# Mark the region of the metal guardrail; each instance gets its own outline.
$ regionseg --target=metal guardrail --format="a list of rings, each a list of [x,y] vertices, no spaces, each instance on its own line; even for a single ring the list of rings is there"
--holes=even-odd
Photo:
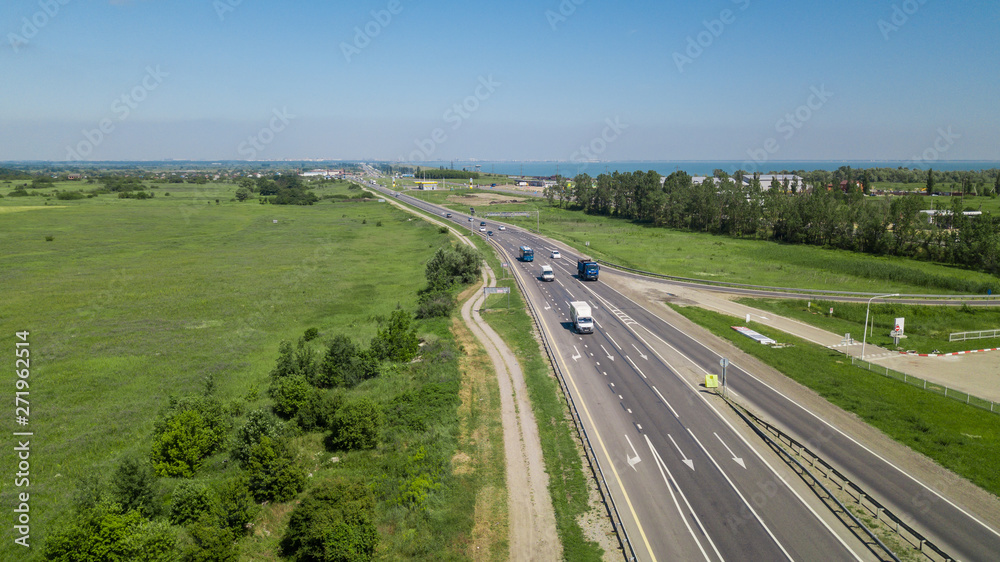
[[[995,413],[1000,415],[1000,404],[936,383],[911,375],[890,369],[886,366],[878,365],[851,356],[851,364],[860,368],[913,386],[931,392]]]
[[[609,487],[578,410],[563,373],[559,366],[545,332],[542,328],[537,310],[528,298],[523,298],[539,333],[542,344],[566,398],[579,436],[583,444],[588,462],[598,484],[598,489],[609,515],[624,556],[630,561],[636,560],[636,553],[625,528],[620,514]],[[526,292],[521,280],[517,275],[512,275],[522,294]],[[503,255],[503,251],[499,244],[491,239],[487,241]]]
[[[964,341],[974,339],[983,339],[1000,337],[1000,329],[996,329],[992,330],[972,331],[953,333],[949,334],[949,342],[956,341]]]
[[[822,474],[877,520],[885,524],[912,547],[934,562],[953,562],[955,559],[913,528],[857,485],[805,446],[779,429],[742,407],[730,402],[734,409],[742,416],[752,418],[755,423],[750,423],[751,427],[760,435],[770,441],[770,437],[763,433],[757,425],[763,426],[768,432],[774,434],[780,444],[786,444],[796,454],[803,457],[810,465]],[[855,519],[882,548],[891,553],[888,548],[863,525]],[[795,462],[815,480],[815,477],[797,461]],[[816,481],[828,495],[828,490]],[[893,559],[898,560],[892,553]],[[782,447],[777,448],[784,451]]]

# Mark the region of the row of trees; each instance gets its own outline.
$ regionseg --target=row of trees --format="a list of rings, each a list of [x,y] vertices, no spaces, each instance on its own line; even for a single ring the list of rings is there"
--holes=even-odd
[[[1000,272],[1000,221],[988,214],[978,217],[965,217],[961,199],[955,198],[945,211],[949,213],[948,220],[931,225],[919,211],[932,200],[915,195],[889,199],[866,199],[859,188],[848,190],[818,188],[795,194],[779,182],[765,191],[756,174],[745,187],[742,176],[711,178],[696,186],[685,172],[670,173],[661,186],[658,172],[643,172],[602,174],[595,179],[585,174],[577,175],[570,187],[564,178],[545,192],[550,203],[580,209],[588,213],[623,218],[665,227],[740,237],[825,246],[880,255],[898,255],[955,264],[992,273]]]

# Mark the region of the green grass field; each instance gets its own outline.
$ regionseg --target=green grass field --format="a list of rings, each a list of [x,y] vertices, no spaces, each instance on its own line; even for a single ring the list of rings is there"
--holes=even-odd
[[[1000,427],[996,414],[854,367],[839,353],[763,326],[754,326],[762,333],[793,344],[793,347],[777,348],[763,346],[731,329],[737,319],[697,308],[672,306],[675,310],[796,381],[812,389],[835,405],[856,414],[872,426],[995,495],[1000,495]]]
[[[449,237],[434,227],[384,203],[323,201],[310,207],[261,205],[255,201],[231,202],[235,184],[172,184],[155,187],[156,198],[145,200],[119,199],[114,193],[76,201],[46,201],[44,197],[0,198],[0,281],[4,293],[0,316],[0,340],[12,364],[15,332],[30,331],[30,423],[26,429],[13,424],[13,377],[7,431],[34,430],[31,446],[31,541],[39,547],[59,515],[68,509],[74,489],[84,475],[107,474],[123,454],[148,454],[154,418],[170,397],[199,393],[207,376],[213,376],[221,399],[240,402],[257,390],[259,398],[246,400],[245,408],[265,407],[268,374],[275,362],[279,341],[298,338],[307,327],[318,327],[322,340],[344,332],[364,345],[375,333],[378,321],[398,306],[413,310],[427,260]],[[438,517],[430,524],[444,539],[431,542],[395,537],[385,542],[390,560],[395,553],[431,551],[430,556],[456,557],[472,516],[475,480],[457,482],[442,501],[455,508],[431,510]],[[14,506],[13,460],[0,484],[0,502]],[[436,342],[449,337],[446,322],[420,324],[419,333]],[[360,391],[400,390],[408,379],[388,375]],[[269,559],[277,538],[248,545],[247,559]],[[23,552],[11,550],[13,532],[9,524],[2,532],[1,559],[23,559]],[[403,532],[416,523],[397,513],[385,515],[385,529]],[[354,195],[344,184],[315,190],[318,195]],[[212,480],[224,456],[210,459],[202,478]],[[319,437],[305,436],[296,443],[304,450],[316,449]],[[268,512],[277,533],[288,510]],[[350,469],[362,475],[369,468],[362,462]]]
[[[880,257],[802,245],[790,245],[677,231],[640,225],[624,220],[590,215],[549,206],[541,199],[514,205],[509,204],[489,205],[484,197],[476,209],[479,216],[489,212],[531,210],[532,217],[502,219],[534,230],[536,222],[534,211],[539,210],[542,233],[562,241],[598,259],[646,271],[682,277],[759,285],[864,292],[875,294],[896,292],[904,294],[956,294],[985,293],[990,286],[995,294],[1000,292],[1000,279],[991,275],[942,265],[900,258]],[[412,192],[416,196],[467,213],[469,205],[448,200],[458,195],[486,192],[462,190],[458,191]]]

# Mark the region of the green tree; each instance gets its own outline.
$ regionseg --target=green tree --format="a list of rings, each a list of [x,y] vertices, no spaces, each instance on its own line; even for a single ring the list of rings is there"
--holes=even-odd
[[[287,419],[295,416],[298,411],[309,397],[311,386],[304,375],[295,374],[289,376],[273,379],[269,388],[269,392],[274,401],[273,408],[278,415]]]
[[[252,196],[252,192],[248,188],[240,186],[235,192],[235,196],[238,201],[242,202],[248,199]]]
[[[258,502],[271,501],[284,502],[293,498],[303,489],[306,478],[304,470],[296,464],[287,444],[281,440],[275,440],[265,435],[250,450],[246,466],[248,478],[248,487]]]
[[[200,466],[204,458],[216,450],[221,443],[222,437],[216,429],[204,417],[201,412],[194,410],[184,410],[170,417],[158,430],[155,438],[151,457],[156,473],[161,476],[172,477],[191,477]]]
[[[252,410],[247,415],[247,420],[235,432],[231,449],[230,456],[243,466],[249,459],[251,449],[265,436],[275,439],[281,434],[282,424],[273,414],[263,409]]]
[[[190,481],[183,481],[172,491],[169,514],[169,519],[171,523],[182,525],[199,519],[204,514],[210,511],[213,501],[213,497],[208,488],[203,483]]]
[[[362,397],[346,403],[339,408],[333,418],[331,425],[330,443],[334,448],[344,450],[371,449],[378,445],[384,420],[384,416],[380,406],[368,397]]]
[[[929,195],[933,193],[934,186],[934,182],[933,169],[929,168],[928,170],[925,189],[926,193]]]
[[[388,360],[396,362],[408,362],[416,356],[419,350],[419,341],[411,324],[410,314],[402,309],[396,309],[392,313],[386,326],[379,329],[376,335],[371,342],[370,347],[373,356],[379,360]]]
[[[212,505],[209,516],[213,525],[231,530],[237,536],[249,535],[251,524],[260,511],[260,506],[256,502],[249,488],[247,478],[241,475],[225,481],[215,490],[215,500]]]
[[[378,530],[374,522],[374,500],[369,489],[363,482],[336,481],[322,484],[311,490],[291,514],[285,535],[281,542],[282,553],[294,562],[316,562],[365,561],[373,559],[379,540]]]
[[[120,462],[115,470],[110,483],[110,491],[112,499],[120,505],[123,511],[134,510],[151,519],[160,513],[160,507],[156,500],[155,488],[157,480],[148,459],[143,459],[133,456],[127,456]]]

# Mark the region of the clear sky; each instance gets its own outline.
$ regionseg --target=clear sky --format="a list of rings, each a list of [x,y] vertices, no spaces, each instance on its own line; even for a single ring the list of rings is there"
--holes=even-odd
[[[1000,2],[921,0],[715,0],[696,2],[577,0],[508,1],[362,0],[3,0],[0,9],[0,160],[282,159],[293,158],[408,160],[454,159],[621,160],[746,159],[756,154],[771,160],[816,159],[907,159],[924,154],[944,159],[1000,160]]]

